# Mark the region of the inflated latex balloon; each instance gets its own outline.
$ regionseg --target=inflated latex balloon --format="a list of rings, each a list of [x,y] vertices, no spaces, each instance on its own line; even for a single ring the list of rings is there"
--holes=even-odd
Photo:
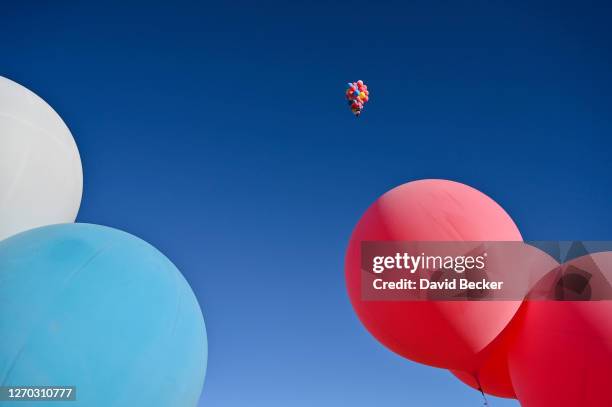
[[[516,397],[508,369],[507,354],[507,350],[503,344],[498,345],[494,342],[490,346],[494,347],[491,356],[487,358],[479,365],[477,374],[474,374],[456,370],[450,372],[463,382],[474,389],[497,397],[508,398],[516,398]]]
[[[523,407],[543,407],[547,406],[564,407],[591,407],[612,406],[612,390],[610,386],[612,375],[612,252],[601,252],[573,259],[548,276],[535,290],[535,299],[526,301],[516,317],[520,327],[509,351],[509,369],[516,394]]]
[[[70,132],[58,114],[43,100],[29,90],[10,80],[0,77],[0,239],[31,228],[50,224],[74,222],[80,205],[83,185],[81,162],[75,142]]]
[[[367,330],[384,345],[393,351],[409,359],[429,365],[472,372],[477,368],[477,357],[502,331],[510,321],[520,306],[520,301],[363,301],[361,294],[361,241],[522,241],[520,232],[508,214],[493,200],[475,189],[460,183],[444,180],[421,180],[402,185],[386,193],[370,206],[359,221],[352,234],[346,256],[345,275],[349,295],[354,309]]]
[[[514,324],[515,320],[513,319],[500,335],[484,350],[478,355],[476,369],[472,372],[467,372],[456,370],[451,370],[451,372],[464,383],[476,390],[498,397],[515,399],[516,395],[510,375],[508,364],[508,353],[512,340],[518,329],[520,329],[520,324]]]
[[[127,233],[101,226],[85,224],[63,224],[43,227],[24,232],[0,242],[0,386],[76,386],[76,401],[67,403],[76,407],[138,406],[157,407],[193,407],[197,405],[204,379],[207,357],[207,339],[201,310],[189,285],[173,264],[151,245]],[[36,401],[33,406],[53,406],[58,403]]]
[[[515,324],[513,319],[504,330],[489,346],[478,355],[476,369],[472,372],[467,372],[455,370],[450,371],[464,383],[476,390],[498,397],[507,398],[516,398],[508,366],[508,354],[512,339],[516,334],[516,330],[521,328],[519,324]]]
[[[508,364],[508,354],[515,338],[522,325],[517,323],[516,316],[493,342],[478,355],[474,371],[450,371],[466,384],[479,391],[499,397],[508,398],[516,398],[516,396],[510,375]],[[530,290],[546,275],[559,266],[557,260],[542,250],[528,244],[501,248],[506,252],[504,258],[513,258],[508,266],[516,273],[530,273],[526,277],[530,282],[525,288],[524,297],[528,296]]]

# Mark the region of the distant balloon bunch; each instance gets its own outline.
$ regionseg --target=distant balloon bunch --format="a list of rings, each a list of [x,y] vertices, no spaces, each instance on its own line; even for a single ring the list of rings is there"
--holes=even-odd
[[[522,237],[517,227],[501,206],[484,194],[464,184],[445,180],[419,180],[402,185],[384,194],[367,209],[355,227],[348,246],[345,263],[345,279],[353,308],[368,331],[384,345],[401,356],[423,364],[448,369],[467,384],[482,392],[501,397],[517,398],[524,407],[591,407],[612,406],[612,300],[610,284],[612,280],[612,252],[604,251],[572,258],[561,264],[561,258],[534,246],[522,243]],[[476,301],[369,301],[362,298],[361,243],[374,241],[465,241],[515,241],[528,252],[543,272],[542,277],[527,287],[522,298],[514,300]],[[585,301],[594,297],[598,290],[609,290],[597,301]],[[512,270],[518,274],[527,269],[526,265]]]
[[[74,386],[76,400],[69,404],[78,407],[105,407],[109,406],[196,407],[203,384],[207,359],[207,341],[203,317],[195,295],[177,268],[161,253],[149,244],[130,234],[104,226],[74,223],[81,203],[83,179],[80,155],[70,131],[56,112],[41,98],[13,81],[0,77],[0,339],[0,385],[21,387]],[[36,401],[36,405],[43,407],[58,404],[53,401]]]
[[[367,85],[361,80],[359,80],[356,82],[348,83],[348,87],[346,91],[346,97],[351,110],[355,117],[359,117],[363,109],[365,104],[369,101],[369,93]]]

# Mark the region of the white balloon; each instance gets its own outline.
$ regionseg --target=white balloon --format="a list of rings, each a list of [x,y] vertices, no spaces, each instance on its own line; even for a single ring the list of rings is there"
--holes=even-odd
[[[57,113],[42,99],[21,85],[0,76],[0,240],[17,233],[43,225],[74,222],[81,202],[83,179],[81,161],[76,144],[69,130]]]

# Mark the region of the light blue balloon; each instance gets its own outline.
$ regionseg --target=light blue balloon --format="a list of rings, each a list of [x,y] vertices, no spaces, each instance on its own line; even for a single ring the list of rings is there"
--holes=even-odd
[[[174,265],[154,247],[134,236],[111,228],[87,224],[68,224],[44,227],[25,232],[0,242],[0,386],[76,386],[76,402],[25,401],[16,403],[21,407],[56,407],[61,404],[76,407],[196,407],[203,385],[207,360],[207,342],[204,322],[198,302],[189,285]]]

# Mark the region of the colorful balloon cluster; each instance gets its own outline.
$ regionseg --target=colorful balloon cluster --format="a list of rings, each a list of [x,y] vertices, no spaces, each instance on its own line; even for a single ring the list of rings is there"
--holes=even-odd
[[[589,290],[606,289],[612,291],[612,252],[603,252],[576,258],[560,265],[559,258],[530,245],[524,245],[532,254],[536,251],[537,261],[543,272],[539,283],[525,289],[525,297],[515,300],[491,301],[367,301],[362,298],[361,263],[361,241],[523,241],[520,232],[508,214],[488,196],[466,185],[446,180],[421,180],[402,185],[384,194],[365,212],[353,231],[346,256],[345,275],[348,292],[354,309],[367,330],[385,346],[404,357],[427,365],[449,369],[464,382],[482,392],[506,398],[517,398],[524,407],[589,407],[612,406],[612,391],[609,386],[612,373],[612,297],[609,291],[604,301],[557,301],[559,287],[566,290],[570,284],[559,278],[563,270],[583,270],[602,284],[591,284]],[[577,294],[568,290],[570,300]],[[532,299],[535,292],[541,296],[538,300]],[[587,282],[576,284],[582,290]]]
[[[349,105],[355,117],[359,117],[364,107],[365,103],[367,103],[369,99],[369,92],[367,87],[361,79],[356,82],[348,83],[348,88],[346,91],[346,97]]]
[[[70,404],[76,407],[104,407],[108,406],[193,407],[197,405],[203,385],[207,358],[207,341],[203,317],[195,295],[177,268],[161,253],[141,239],[119,230],[97,225],[74,223],[81,200],[83,180],[80,156],[72,134],[57,113],[43,99],[16,83],[0,76],[0,339],[0,383],[4,386],[75,386],[79,396]],[[37,401],[31,405],[50,406],[55,402]],[[147,388],[146,392],[133,390]]]

